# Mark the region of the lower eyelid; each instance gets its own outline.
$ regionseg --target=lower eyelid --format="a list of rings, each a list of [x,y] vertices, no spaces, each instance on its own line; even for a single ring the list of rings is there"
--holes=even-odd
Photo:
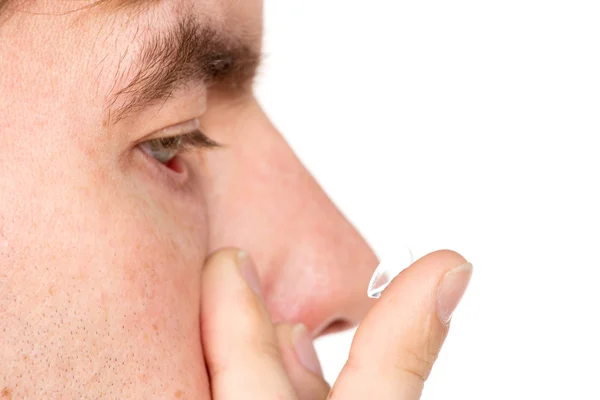
[[[172,164],[171,167],[161,163],[141,149],[138,149],[139,158],[142,163],[156,179],[155,180],[167,185],[169,187],[174,190],[178,190],[184,187],[189,178],[188,167],[182,158],[178,155],[174,157],[175,158],[169,162]]]
[[[175,173],[180,174],[186,172],[185,166],[183,162],[181,161],[183,161],[179,155],[177,155],[172,159],[167,163],[162,165],[166,167],[165,168],[169,169]]]

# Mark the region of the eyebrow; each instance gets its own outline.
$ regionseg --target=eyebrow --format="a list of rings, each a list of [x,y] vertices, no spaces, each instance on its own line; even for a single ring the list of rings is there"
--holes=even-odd
[[[207,86],[218,84],[231,89],[240,91],[250,86],[260,63],[261,55],[251,47],[252,43],[233,36],[209,22],[202,23],[191,18],[179,20],[169,31],[160,33],[144,40],[139,52],[129,67],[121,68],[117,76],[123,75],[132,76],[124,87],[110,95],[107,106],[110,121],[117,122],[158,102],[168,100],[176,90],[192,84],[203,84]]]

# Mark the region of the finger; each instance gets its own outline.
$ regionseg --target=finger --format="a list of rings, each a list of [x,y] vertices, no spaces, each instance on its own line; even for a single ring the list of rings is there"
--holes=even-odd
[[[358,328],[352,345],[349,359],[343,370],[330,395],[332,399],[355,399],[363,398],[416,400],[420,398],[424,384],[436,359],[447,334],[450,315],[464,293],[472,272],[472,266],[459,254],[449,251],[439,251],[425,256],[399,275],[389,286]]]
[[[214,400],[261,399],[296,399],[296,395],[283,365],[275,332],[268,313],[259,296],[260,287],[256,272],[249,257],[245,253],[234,250],[223,250],[211,256],[205,265],[202,276],[201,333],[204,352],[210,378],[212,395]]]
[[[326,398],[330,389],[328,384],[324,381],[320,364],[310,335],[305,326],[301,324],[296,325],[282,324],[276,325],[276,333],[284,364],[287,373],[300,400],[321,400]]]

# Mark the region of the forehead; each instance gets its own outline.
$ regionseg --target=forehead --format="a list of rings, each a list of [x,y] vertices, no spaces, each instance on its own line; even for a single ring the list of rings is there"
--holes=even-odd
[[[243,39],[256,53],[260,53],[262,30],[262,0],[140,0],[136,2],[124,0],[112,0],[93,6],[94,2],[90,0],[14,0],[7,7],[12,9],[15,4],[19,10],[14,12],[5,23],[0,24],[0,47],[2,51],[0,66],[4,76],[0,78],[0,92],[11,87],[11,82],[20,81],[22,90],[10,92],[14,101],[34,98],[41,104],[44,98],[57,98],[70,103],[69,107],[60,107],[59,102],[42,104],[49,109],[48,114],[54,117],[63,115],[67,109],[71,114],[68,120],[74,123],[73,115],[82,117],[97,109],[103,109],[108,99],[121,88],[128,86],[137,73],[139,57],[143,50],[170,37],[170,33],[182,19],[192,19],[202,26],[208,25],[230,37]],[[38,120],[43,121],[45,117],[40,114]]]
[[[263,5],[263,0],[211,0],[207,1],[187,0],[179,0],[177,8],[180,12],[184,12],[189,7],[195,15],[199,18],[214,22],[221,25],[223,29],[227,30],[235,36],[251,41],[259,42],[262,35]]]
[[[20,13],[35,15],[59,16],[69,14],[80,14],[85,17],[90,15],[103,16],[126,16],[129,22],[137,20],[143,20],[148,16],[154,24],[164,18],[168,19],[177,14],[194,14],[197,18],[208,19],[215,23],[221,23],[231,30],[241,33],[250,29],[250,33],[254,34],[256,29],[262,29],[262,16],[263,0],[107,0],[0,0],[0,11],[5,7]]]

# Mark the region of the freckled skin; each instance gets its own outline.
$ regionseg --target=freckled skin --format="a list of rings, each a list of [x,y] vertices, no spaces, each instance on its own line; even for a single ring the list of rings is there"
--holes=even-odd
[[[176,93],[170,101],[119,124],[109,125],[104,107],[118,67],[137,49],[131,38],[139,26],[163,29],[184,10],[221,21],[227,29],[260,38],[262,6],[260,0],[199,2],[182,0],[166,2],[142,14],[82,17],[81,13],[65,13],[70,2],[36,2],[29,13],[16,14],[0,25],[0,138],[10,140],[10,146],[0,158],[0,384],[0,398],[116,398],[210,398],[208,378],[200,342],[199,306],[202,265],[208,254],[221,247],[234,246],[248,250],[256,261],[270,310],[275,321],[304,322],[316,336],[335,320],[357,323],[371,305],[363,292],[377,261],[370,249],[308,174],[260,108],[251,93],[241,98],[215,90],[209,93],[207,112],[200,117],[207,134],[226,148],[181,156],[191,177],[179,187],[159,172],[159,168],[134,148],[134,143],[154,131],[195,117],[195,93]]]
[[[0,392],[0,395],[3,400],[4,399],[11,400],[12,398],[12,392],[10,388],[6,387]]]

